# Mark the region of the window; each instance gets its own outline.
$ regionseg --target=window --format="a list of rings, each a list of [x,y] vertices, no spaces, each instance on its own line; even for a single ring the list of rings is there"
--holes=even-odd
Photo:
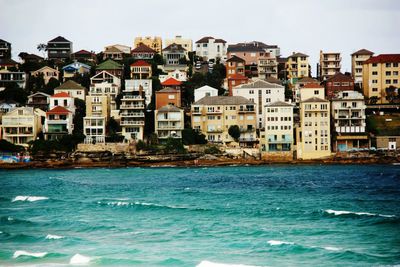
[[[254,90],[249,90],[249,94],[254,94]]]
[[[392,80],[389,79],[385,80],[386,85],[387,84],[390,84],[392,82],[390,81]]]
[[[175,99],[175,95],[168,95],[168,99]]]
[[[377,67],[377,63],[374,63],[373,62],[372,67]]]
[[[391,71],[386,71],[385,74],[387,76],[391,76]]]
[[[393,63],[393,67],[398,67],[399,66],[398,63]]]
[[[378,88],[372,88],[373,93],[374,92],[377,92],[378,90]]]
[[[378,72],[377,71],[373,71],[372,74],[373,75],[378,75]]]
[[[398,80],[396,79],[394,79],[393,82],[393,84],[398,84]]]
[[[391,67],[391,63],[387,63],[384,65],[388,68]]]
[[[399,72],[397,71],[393,71],[393,76],[398,76],[399,74]]]
[[[77,91],[77,95],[81,95],[82,93],[82,91]]]
[[[377,84],[378,82],[378,80],[372,80],[372,83]]]
[[[314,90],[314,95],[319,95],[319,90]]]

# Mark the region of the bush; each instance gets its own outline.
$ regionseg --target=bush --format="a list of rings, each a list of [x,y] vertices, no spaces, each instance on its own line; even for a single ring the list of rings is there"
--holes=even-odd
[[[139,140],[136,144],[136,150],[138,151],[142,150],[146,150],[147,148],[147,146],[145,142],[141,140]]]
[[[237,125],[233,125],[229,127],[228,132],[231,137],[236,141],[238,141],[240,137],[240,130],[238,126]]]
[[[210,146],[208,147],[204,150],[205,155],[206,154],[221,154],[221,151],[215,146]]]
[[[190,129],[184,129],[182,132],[182,140],[183,144],[187,145],[198,144],[206,144],[207,142],[207,141],[204,134],[202,134],[194,130],[189,128]]]
[[[3,152],[9,152],[13,153],[17,152],[21,152],[25,151],[24,147],[17,145],[14,144],[7,141],[3,139],[0,139],[0,151]]]
[[[166,140],[166,142],[164,148],[165,153],[185,153],[186,151],[183,145],[181,140],[172,138],[171,137]]]

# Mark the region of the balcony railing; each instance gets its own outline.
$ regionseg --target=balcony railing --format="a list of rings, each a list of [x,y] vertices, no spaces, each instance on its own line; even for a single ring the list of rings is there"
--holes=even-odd
[[[119,115],[122,117],[143,117],[146,115],[142,112],[123,112]]]
[[[212,133],[222,133],[223,131],[223,129],[207,129],[207,132]]]
[[[120,108],[123,109],[144,109],[145,106],[143,105],[121,105]]]
[[[121,126],[137,125],[144,125],[144,121],[121,121]]]

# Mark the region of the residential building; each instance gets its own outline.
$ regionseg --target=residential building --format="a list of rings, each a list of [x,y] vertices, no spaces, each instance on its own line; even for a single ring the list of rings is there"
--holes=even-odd
[[[371,57],[372,57],[374,53],[370,51],[365,49],[361,49],[351,54],[352,62],[351,61],[352,67],[352,75],[354,79],[354,83],[358,85],[359,88],[362,88],[363,76],[363,62],[367,60]]]
[[[182,137],[182,132],[184,128],[184,110],[177,107],[178,106],[168,104],[159,108],[155,110],[155,132],[160,140],[164,140],[168,138],[181,139]]]
[[[365,112],[366,106],[364,100],[364,96],[359,92],[351,90],[351,91],[339,91],[332,100],[332,108],[333,128],[335,133],[333,136],[333,151],[347,151],[356,148],[369,148],[369,140],[368,135],[366,132],[366,117]]]
[[[262,155],[264,159],[268,159],[277,158],[290,160],[294,158],[292,153],[294,141],[293,131],[294,133],[293,124],[294,126],[293,117],[293,108],[294,106],[290,103],[279,101],[276,102],[267,104],[266,106],[265,119],[266,127],[265,125],[264,137],[261,141],[261,149]]]
[[[164,88],[173,88],[179,90],[181,89],[182,82],[172,77],[167,79],[162,82],[161,81],[161,86]]]
[[[133,58],[138,59],[148,59],[146,60],[152,59],[157,52],[153,49],[143,44],[140,44],[139,46],[131,50],[131,54]]]
[[[0,39],[0,59],[11,59],[11,43],[8,42],[4,40]]]
[[[108,46],[105,47],[103,53],[103,60],[110,59],[117,60],[119,61],[123,59],[125,55],[130,55],[131,51],[131,48],[128,46],[117,44],[116,45],[112,45]]]
[[[322,81],[327,79],[335,74],[337,73],[335,72],[340,72],[341,66],[341,58],[340,53],[332,52],[323,52],[321,49],[320,53],[319,70],[319,74],[318,76],[321,80]]]
[[[342,74],[341,72],[338,72],[332,76],[325,81],[325,88],[326,92],[325,94],[328,99],[332,99],[335,95],[337,93],[341,91],[354,91],[354,79],[349,75]]]
[[[104,143],[106,134],[106,125],[109,120],[110,116],[110,96],[105,94],[101,95],[96,94],[94,95],[89,94],[86,98],[86,115],[83,119],[84,132],[85,136],[85,143]]]
[[[91,67],[88,65],[75,60],[73,63],[67,65],[62,68],[63,72],[63,80],[65,81],[69,79],[74,77],[77,74],[82,76],[85,74],[91,73],[90,72]]]
[[[236,56],[244,60],[245,60],[245,65],[257,65],[258,63],[259,58],[264,57],[269,57],[269,53],[265,51],[265,49],[264,48],[260,46],[258,42],[251,42],[249,43],[241,43],[230,45],[228,46],[227,51],[227,57],[230,58],[233,56]]]
[[[45,84],[48,84],[49,80],[53,78],[59,80],[59,76],[60,72],[56,69],[54,69],[48,66],[45,66],[35,71],[31,71],[31,76],[33,76],[37,77],[40,75],[42,76]]]
[[[192,40],[190,39],[186,39],[179,35],[178,35],[174,37],[176,38],[170,39],[165,39],[165,47],[167,47],[170,45],[176,43],[174,44],[181,45],[185,50],[185,55],[187,60],[189,60],[189,56],[188,53],[192,51],[193,51],[192,42]]]
[[[28,143],[37,139],[39,133],[42,132],[42,127],[45,115],[43,111],[39,109],[35,109],[32,107],[18,107],[3,115],[2,118],[2,123],[1,127],[3,132],[2,139],[3,139],[16,145],[21,145],[28,148]]]
[[[150,104],[152,97],[153,92],[152,87],[152,80],[150,79],[142,79],[140,80],[125,80],[125,90],[130,93],[131,92],[138,92],[141,90],[143,93],[143,99],[144,97],[146,107]]]
[[[182,70],[176,69],[166,74],[160,74],[159,77],[160,81],[163,82],[168,79],[170,78],[174,78],[176,80],[183,82],[187,80],[187,72]]]
[[[145,114],[145,100],[144,93],[142,85],[136,87],[131,84],[135,80],[126,80],[125,90],[123,92],[123,98],[121,99],[120,114],[120,124],[122,128],[122,134],[127,141],[142,140],[144,136]]]
[[[378,100],[377,103],[383,104],[391,102],[391,97],[387,89],[391,87],[399,88],[400,74],[400,54],[381,54],[377,56],[372,56],[369,60],[364,61],[363,66],[363,91],[365,96],[369,98],[375,97]]]
[[[246,84],[249,82],[249,78],[241,74],[232,74],[234,75],[229,75],[224,81],[224,87],[227,88],[228,88],[228,93],[231,97],[233,95],[232,91],[235,86],[240,86],[238,85]]]
[[[21,62],[24,63],[40,63],[44,61],[44,58],[39,56],[35,54],[31,54],[24,52],[20,52],[18,56],[21,58]]]
[[[42,109],[40,110],[46,111],[49,109],[50,99],[50,95],[47,94],[42,92],[36,92],[36,93],[29,95],[28,98],[27,106]]]
[[[11,59],[0,59],[0,69],[9,70],[13,70],[18,69],[19,65],[18,67],[18,62],[15,61]]]
[[[70,59],[73,50],[72,46],[72,42],[68,40],[61,36],[59,36],[47,42],[47,48],[48,59],[54,59],[63,60]]]
[[[162,51],[163,58],[165,62],[165,65],[180,65],[181,63],[180,64],[181,59],[185,59],[186,58],[187,50],[180,45],[174,43],[164,48]]]
[[[75,100],[69,93],[65,92],[58,92],[51,96],[50,95],[50,99],[49,108],[50,110],[58,106],[60,106],[64,108],[69,110],[74,116],[76,108],[75,104]]]
[[[294,84],[300,79],[305,77],[309,77],[310,70],[309,66],[308,55],[301,53],[296,52],[298,53],[293,52],[291,56],[288,57],[287,65],[286,70],[287,68],[287,77],[288,81],[292,84]]]
[[[163,75],[160,75],[160,81],[162,76],[163,79],[165,79],[165,77],[175,77],[178,75],[182,78],[180,79],[184,78],[187,79],[189,67],[185,64],[175,65],[169,65],[163,64],[165,65],[158,65],[157,68],[163,73],[167,73]]]
[[[293,95],[293,100],[295,103],[299,103],[300,101],[300,89],[304,87],[307,84],[311,84],[316,85],[317,88],[321,88],[323,87],[318,85],[321,83],[317,80],[313,78],[308,77],[304,77],[297,81],[297,83],[292,87]]]
[[[21,88],[25,88],[26,86],[26,76],[25,72],[17,71],[12,71],[4,69],[0,69],[0,89],[3,88],[4,88],[10,83],[15,82]]]
[[[80,50],[72,54],[72,59],[74,60],[88,62],[92,62],[96,63],[97,62],[97,58],[96,54],[92,51],[90,52],[86,50]]]
[[[275,83],[270,83],[266,81],[262,80],[256,80],[251,82],[237,86],[232,88],[233,96],[241,96],[256,104],[256,115],[257,119],[256,127],[259,129],[264,129],[265,125],[265,105],[279,101],[284,101],[285,99],[284,93],[285,89],[284,86],[279,85]]]
[[[217,60],[218,58],[222,60],[223,61],[227,59],[227,48],[226,41],[222,39],[217,39],[213,37],[204,37],[195,42],[196,48],[196,55],[203,58],[203,60]]]
[[[227,78],[228,78],[233,75],[238,74],[245,75],[245,60],[235,55],[232,56],[226,60],[225,64],[226,70],[226,74]]]
[[[106,71],[111,74],[118,77],[120,79],[124,78],[123,77],[123,66],[119,63],[110,59],[107,60],[99,64],[96,68],[96,74],[97,74],[103,71]]]
[[[301,86],[299,90],[300,94],[300,102],[303,101],[304,101],[310,98],[318,98],[325,99],[325,88],[321,85],[318,83],[306,83],[302,88]]]
[[[374,140],[376,144],[376,148],[378,149],[391,150],[398,150],[400,147],[400,135],[398,134],[396,135],[380,135],[374,136]]]
[[[257,143],[256,132],[256,115],[255,104],[246,98],[239,96],[206,96],[191,105],[191,121],[193,129],[204,134],[209,142],[216,143],[222,143],[227,144],[235,141],[228,133],[230,127],[236,125],[239,127],[240,131],[239,144],[243,146],[252,146]]]
[[[173,105],[177,107],[181,107],[181,91],[178,89],[172,88],[168,88],[168,87],[156,92],[156,109],[169,105]]]
[[[281,57],[277,57],[278,69],[278,79],[282,81],[286,82],[287,78],[287,66],[288,58]]]
[[[109,107],[112,117],[116,117],[119,111],[117,110],[116,99],[117,95],[120,93],[121,85],[121,80],[116,76],[109,73],[105,71],[101,71],[90,79],[91,83],[89,93],[89,95],[94,96],[103,96],[105,95],[109,97]]]
[[[258,68],[257,66],[258,74],[258,78],[263,79],[273,78],[276,79],[278,78],[278,65],[277,58],[275,57],[260,57],[258,60]]]
[[[154,50],[159,54],[161,54],[162,48],[162,41],[161,37],[156,37],[158,36],[152,37],[147,36],[145,37],[136,37],[134,40],[134,46],[135,48],[142,44],[143,44],[149,47]]]
[[[152,75],[152,71],[151,64],[150,64],[144,60],[138,60],[130,65],[131,74],[131,78],[134,79],[151,79]]]
[[[57,106],[46,112],[46,117],[44,131],[44,135],[46,140],[55,140],[61,138],[65,135],[72,134],[73,128],[73,117],[72,112],[65,108],[61,106]]]
[[[6,100],[8,101],[0,101],[0,123],[1,121],[1,117],[2,115],[7,113],[19,106],[19,103],[15,101],[11,100]],[[0,135],[1,133],[1,128],[0,130]]]
[[[62,84],[54,89],[54,93],[56,94],[62,92],[68,93],[71,97],[80,99],[84,101],[85,101],[86,93],[86,88],[84,87],[72,80],[68,80]]]
[[[194,90],[194,102],[196,102],[203,98],[203,97],[210,96],[218,96],[218,89],[206,85],[204,86],[203,86]]]

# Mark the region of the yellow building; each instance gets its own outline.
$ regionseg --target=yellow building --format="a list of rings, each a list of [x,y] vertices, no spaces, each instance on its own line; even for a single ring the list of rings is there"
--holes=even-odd
[[[85,143],[105,143],[106,125],[110,116],[110,95],[96,95],[94,96],[90,95],[86,97],[86,116],[83,123],[84,125]]]
[[[392,86],[396,88],[400,87],[399,86],[400,74],[400,54],[383,54],[372,57],[363,63],[363,88],[364,96],[371,98],[372,97],[377,97],[378,100],[377,103],[380,104],[390,103],[390,94],[388,97],[386,89]]]
[[[134,48],[138,47],[141,44],[143,44],[151,48],[157,52],[159,54],[161,54],[162,48],[162,41],[161,37],[154,36],[153,38],[148,36],[146,37],[135,37],[134,42]]]
[[[362,70],[363,66],[363,62],[369,59],[374,53],[370,51],[365,49],[361,49],[351,54],[352,62],[351,61],[352,67],[352,75],[354,79],[354,83],[359,85],[360,88],[362,88],[362,84],[363,74]]]
[[[250,146],[257,142],[256,133],[256,112],[255,105],[252,101],[240,96],[206,96],[194,103],[191,108],[191,120],[193,129],[202,132],[206,137],[209,142],[222,143],[226,144],[234,141],[234,139],[229,135],[228,130],[230,126],[237,125],[240,130],[240,134],[239,143],[244,146]]]
[[[309,77],[309,60],[308,62],[309,57],[308,55],[301,53],[296,53],[294,51],[292,55],[288,57],[288,60],[286,64],[287,74],[288,72],[287,77],[291,84],[295,84],[298,80],[305,77]]]

